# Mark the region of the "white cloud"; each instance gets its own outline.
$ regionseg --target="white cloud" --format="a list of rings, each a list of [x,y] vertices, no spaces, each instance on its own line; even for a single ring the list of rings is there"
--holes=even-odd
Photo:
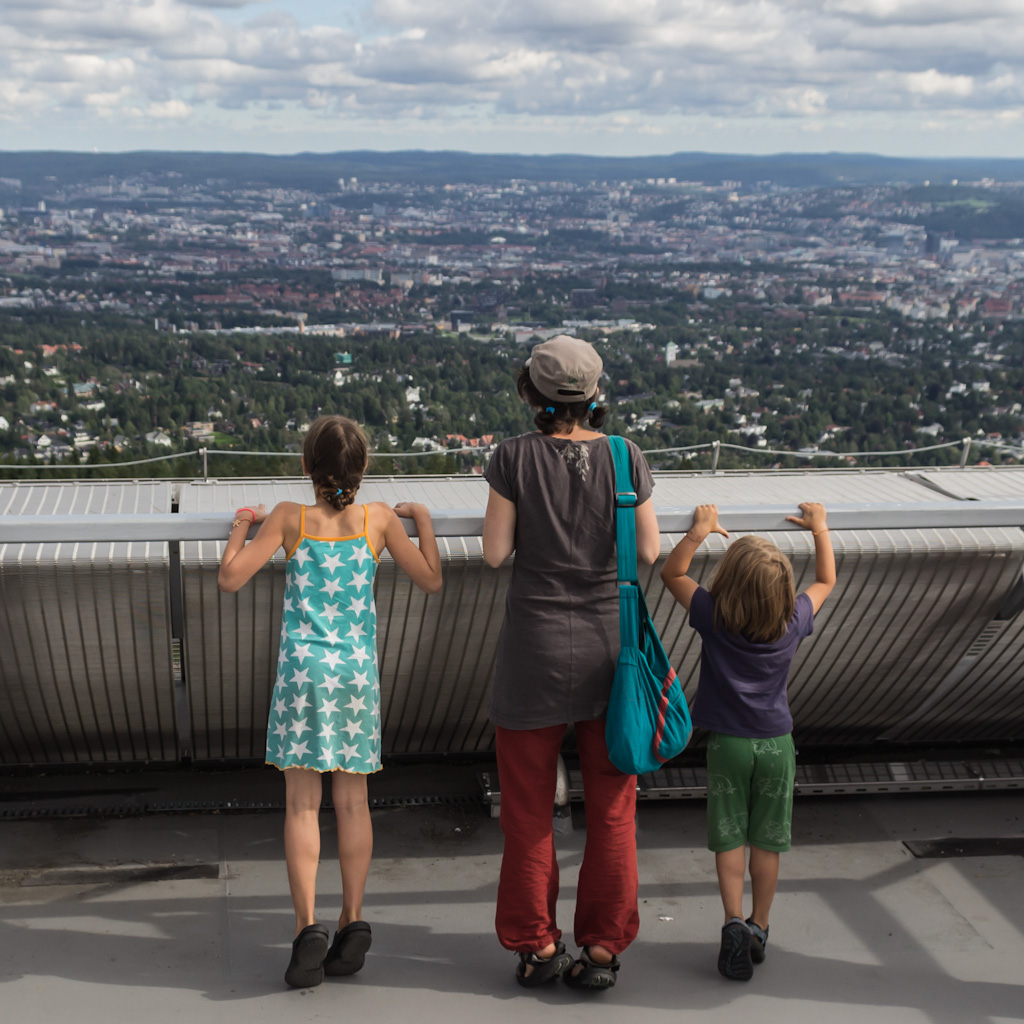
[[[476,0],[352,0],[335,8],[302,0],[6,0],[0,12],[0,118],[33,126],[42,113],[56,128],[62,115],[87,107],[110,117],[120,110],[164,121],[188,120],[191,126],[239,123],[239,113],[290,130],[298,113],[327,129],[353,114],[379,120],[417,117],[456,131],[497,118],[516,118],[544,130],[542,118],[571,118],[629,133],[656,122],[659,132],[688,118],[807,120],[816,127],[839,117],[915,111],[940,119],[974,109],[1005,125],[1024,102],[1024,2],[1020,0],[742,0],[498,0],[483,6]],[[218,112],[233,112],[227,123]]]

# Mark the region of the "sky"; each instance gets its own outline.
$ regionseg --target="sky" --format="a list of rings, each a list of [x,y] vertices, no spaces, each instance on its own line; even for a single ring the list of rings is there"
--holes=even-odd
[[[421,149],[542,154],[647,155],[699,150],[725,153],[868,152],[902,156],[1024,156],[1024,0],[51,0],[0,0],[0,150],[209,150],[278,153]]]

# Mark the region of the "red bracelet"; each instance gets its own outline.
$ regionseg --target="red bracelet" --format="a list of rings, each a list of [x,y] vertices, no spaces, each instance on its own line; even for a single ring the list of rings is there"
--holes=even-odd
[[[817,531],[812,531],[812,536],[817,536],[823,533],[830,532],[827,527]]]
[[[235,510],[235,518],[237,519],[240,512],[247,511],[252,514],[252,521],[255,522],[256,516],[255,510],[249,507],[242,507]]]

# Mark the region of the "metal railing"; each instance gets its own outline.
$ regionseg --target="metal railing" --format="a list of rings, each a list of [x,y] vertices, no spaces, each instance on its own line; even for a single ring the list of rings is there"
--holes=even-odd
[[[173,542],[227,540],[234,513],[177,513],[93,515],[0,515],[0,544],[76,542]],[[947,500],[923,502],[878,504],[828,504],[828,526],[834,530],[853,530],[1024,527],[1024,500]],[[789,505],[735,505],[719,507],[720,518],[733,530],[741,532],[800,531],[785,518],[799,510]],[[477,537],[482,536],[484,509],[433,510],[432,519],[437,537]],[[655,506],[661,533],[672,534],[685,532],[692,523],[693,506]],[[410,520],[403,520],[408,532],[415,537],[415,528]]]
[[[809,462],[816,459],[845,461],[881,457],[911,457],[924,453],[960,447],[959,468],[966,468],[972,447],[985,448],[1007,453],[1016,458],[1024,460],[1024,448],[1001,441],[965,437],[961,440],[914,448],[879,451],[858,451],[838,452],[826,449],[809,451],[751,447],[718,440],[691,445],[642,450],[645,456],[709,451],[711,455],[710,472],[717,473],[722,449],[760,456],[787,457]],[[302,453],[227,449],[202,447],[192,451],[180,452],[129,461],[31,464],[0,463],[0,471],[38,471],[42,472],[122,468],[153,464],[173,460],[197,458],[201,461],[203,479],[209,479],[209,457],[300,458]],[[465,454],[489,456],[491,450],[474,446],[446,449],[429,449],[401,452],[375,452],[372,456],[381,459],[408,459]]]

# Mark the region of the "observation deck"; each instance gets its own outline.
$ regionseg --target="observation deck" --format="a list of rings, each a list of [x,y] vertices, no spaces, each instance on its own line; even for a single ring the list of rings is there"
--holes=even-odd
[[[485,566],[479,541],[487,487],[478,477],[368,477],[361,500],[421,500],[433,509],[446,576],[440,595],[422,595],[383,557],[376,584],[386,770],[371,780],[377,846],[365,908],[376,938],[364,973],[304,995],[282,990],[292,920],[283,865],[280,779],[261,765],[284,582],[280,556],[238,594],[220,594],[215,577],[231,514],[237,505],[308,499],[308,482],[298,479],[0,483],[0,812],[4,1019],[31,1022],[61,1020],[319,1020],[343,1014],[428,1020],[517,1020],[538,1013],[569,1019],[725,1020],[748,1014],[770,1022],[825,1012],[837,1021],[986,1022],[1024,1019],[1024,860],[1021,855],[1024,796],[1024,468],[656,473],[655,501],[667,555],[699,502],[716,502],[729,532],[767,534],[793,559],[798,587],[814,576],[811,538],[784,521],[803,499],[827,504],[839,581],[794,664],[790,692],[802,764],[794,825],[794,850],[784,858],[768,956],[750,984],[726,983],[714,970],[720,914],[712,856],[704,848],[700,736],[681,761],[638,781],[642,928],[613,991],[585,1001],[562,985],[534,994],[520,991],[491,929],[501,833],[484,808],[501,804],[484,706],[509,571]],[[640,570],[650,609],[689,697],[695,691],[699,645],[653,567]],[[561,815],[562,925],[571,941],[571,902],[585,825],[579,804]],[[341,892],[325,813],[319,906],[329,923]],[[701,548],[692,571],[706,579],[726,546],[714,536]],[[579,796],[569,743],[569,796]]]

